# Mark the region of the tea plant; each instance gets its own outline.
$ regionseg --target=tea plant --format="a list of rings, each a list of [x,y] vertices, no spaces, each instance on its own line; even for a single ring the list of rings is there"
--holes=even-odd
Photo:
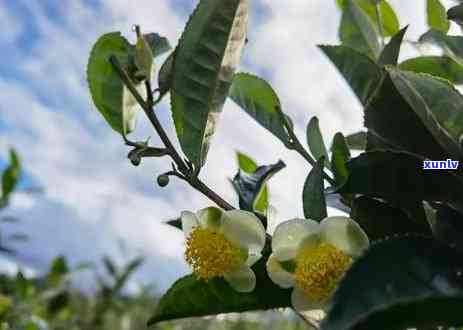
[[[146,157],[171,157],[173,167],[157,177],[159,186],[167,186],[171,177],[182,179],[217,205],[197,212],[183,211],[179,219],[170,223],[183,229],[186,241],[186,258],[194,273],[180,279],[164,294],[148,324],[180,318],[291,307],[317,327],[328,330],[345,329],[393,329],[442,327],[463,325],[463,264],[462,259],[463,171],[444,168],[432,171],[425,169],[428,160],[462,162],[463,98],[455,85],[463,83],[463,37],[447,35],[450,26],[445,7],[437,0],[426,1],[429,30],[416,41],[405,40],[407,27],[401,28],[394,10],[386,0],[337,0],[342,15],[340,25],[340,46],[319,46],[321,50],[338,69],[363,105],[365,130],[349,137],[337,132],[329,149],[325,146],[316,117],[307,124],[307,147],[295,133],[293,121],[285,112],[275,91],[269,83],[253,74],[237,72],[240,56],[245,46],[250,0],[200,0],[173,51],[166,38],[154,33],[143,34],[140,27],[136,26],[137,42],[133,46],[118,32],[106,33],[96,43],[90,55],[87,74],[93,100],[100,113],[131,149],[129,159],[136,166]],[[272,232],[266,233],[269,212],[266,182],[286,165],[280,161],[268,166],[258,166],[247,156],[239,155],[240,170],[232,181],[239,198],[239,205],[231,205],[199,178],[209,152],[213,152],[212,137],[228,97],[284,144],[313,166],[303,188],[302,202],[305,218],[285,221]],[[135,128],[137,112],[140,107],[162,142],[161,147],[129,140],[129,135]],[[175,148],[156,114],[156,108],[167,95],[181,150]],[[442,50],[440,56],[424,54],[399,62],[401,46],[405,41],[420,49],[422,44],[431,43]],[[462,4],[448,11],[448,17],[458,23],[462,22]],[[342,208],[350,217],[328,217],[327,206]],[[155,59],[166,52],[170,52],[153,80]],[[314,317],[314,310],[327,312],[320,325]],[[353,158],[351,150],[361,151]]]

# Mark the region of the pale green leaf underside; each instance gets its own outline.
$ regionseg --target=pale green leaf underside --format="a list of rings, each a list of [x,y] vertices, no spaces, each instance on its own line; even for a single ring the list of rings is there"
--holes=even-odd
[[[239,73],[235,75],[230,92],[230,98],[261,125],[281,140],[286,145],[290,143],[290,139],[285,129],[281,116],[278,112],[281,106],[278,96],[269,84],[264,80],[253,75],[245,73]]]
[[[134,47],[118,32],[114,32],[103,35],[94,46],[91,52],[87,68],[87,78],[93,101],[98,110],[113,129],[122,134],[128,134],[134,130],[136,122],[136,113],[139,108],[135,100],[123,83],[109,61],[110,56],[115,55],[124,68],[128,69],[130,60],[128,59],[134,55]],[[145,94],[141,84],[137,86],[141,95]]]
[[[176,50],[172,78],[171,98],[173,117],[180,144],[187,157],[199,168],[203,166],[219,115],[222,110],[236,69],[240,58],[245,39],[249,8],[249,0],[201,0],[189,21]]]

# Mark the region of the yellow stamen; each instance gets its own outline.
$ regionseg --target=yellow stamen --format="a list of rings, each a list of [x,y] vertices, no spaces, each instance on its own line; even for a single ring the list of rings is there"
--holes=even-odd
[[[308,248],[299,255],[297,259],[297,264],[295,272],[296,283],[296,287],[304,292],[311,302],[323,302],[330,297],[344,273],[348,269],[352,262],[352,258],[347,255],[332,245],[324,242],[316,246]]]
[[[192,232],[186,242],[186,249],[185,256],[186,260],[192,267],[195,274],[201,279],[207,280],[216,277],[220,277],[242,265],[246,261],[246,257],[242,250],[229,241],[221,234],[211,229],[206,228],[196,227]]]

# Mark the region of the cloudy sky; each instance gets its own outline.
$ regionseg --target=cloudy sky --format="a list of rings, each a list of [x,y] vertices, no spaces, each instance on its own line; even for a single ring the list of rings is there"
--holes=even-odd
[[[56,254],[66,255],[73,264],[98,258],[106,253],[121,261],[138,254],[147,255],[147,262],[135,278],[141,283],[154,283],[162,291],[174,280],[188,271],[182,257],[183,238],[181,233],[162,224],[164,220],[176,217],[183,209],[195,210],[212,204],[183,183],[174,180],[166,189],[159,188],[155,183],[156,175],[170,168],[167,160],[146,161],[138,168],[132,167],[126,158],[128,150],[92,106],[85,79],[85,72],[89,51],[100,34],[112,31],[120,31],[132,40],[131,25],[141,24],[144,31],[154,31],[166,36],[175,44],[181,34],[186,18],[196,4],[197,0],[43,0],[1,0],[0,5],[0,46],[2,53],[0,64],[0,156],[2,166],[9,146],[15,146],[21,157],[26,172],[21,187],[42,187],[45,191],[39,195],[17,194],[6,214],[18,216],[22,221],[13,228],[31,235],[29,242],[16,245],[22,262],[41,271]],[[334,0],[252,0],[253,13],[241,70],[257,73],[270,81],[280,96],[285,110],[294,119],[300,139],[304,140],[304,127],[312,116],[317,115],[327,142],[338,131],[353,133],[361,128],[362,118],[360,106],[334,68],[317,48],[317,44],[336,44],[339,15]],[[278,209],[281,220],[302,216],[301,197],[302,184],[310,169],[299,156],[290,152],[234,105],[227,102],[211,150],[207,165],[202,173],[203,179],[226,199],[236,204],[235,197],[227,179],[236,172],[235,150],[251,154],[261,165],[284,159],[288,167],[272,180],[270,187],[271,203]],[[425,30],[424,0],[405,1],[390,0],[400,14],[401,25],[411,24],[409,38],[414,38]],[[135,138],[144,139],[151,135],[153,143],[159,142],[141,116]],[[171,117],[166,102],[157,112],[173,138]],[[120,241],[127,247],[121,252]]]

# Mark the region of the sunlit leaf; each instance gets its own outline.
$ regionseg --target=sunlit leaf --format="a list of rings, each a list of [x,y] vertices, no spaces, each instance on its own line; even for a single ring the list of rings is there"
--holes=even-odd
[[[187,157],[199,168],[203,166],[209,149],[211,139],[231,85],[235,71],[237,67],[245,41],[249,7],[249,0],[201,0],[189,20],[175,52],[172,76],[171,99],[172,111],[178,137],[182,148]]]
[[[400,64],[399,68],[406,71],[412,71],[418,73],[426,73],[438,77],[446,79],[455,84],[463,84],[463,67],[451,58],[447,56],[423,56],[409,59],[405,61]]]
[[[282,108],[278,96],[269,83],[262,79],[253,75],[245,73],[239,73],[235,75],[230,92],[230,98],[261,125],[277,137],[286,145],[290,145],[290,139],[283,122],[281,115],[278,111]]]
[[[450,23],[447,17],[446,9],[443,5],[440,0],[427,0],[427,22],[429,27],[436,30],[446,33],[448,32],[450,27]]]
[[[130,44],[119,32],[112,32],[104,35],[98,39],[91,52],[87,68],[87,78],[93,101],[98,110],[113,129],[121,134],[128,134],[135,129],[136,119],[136,114],[139,108],[136,101],[131,93],[126,87],[109,61],[110,56],[116,56],[123,67],[133,78],[134,67],[130,64],[135,54],[135,47]],[[138,90],[141,95],[147,95],[143,84],[138,84],[134,81]]]

